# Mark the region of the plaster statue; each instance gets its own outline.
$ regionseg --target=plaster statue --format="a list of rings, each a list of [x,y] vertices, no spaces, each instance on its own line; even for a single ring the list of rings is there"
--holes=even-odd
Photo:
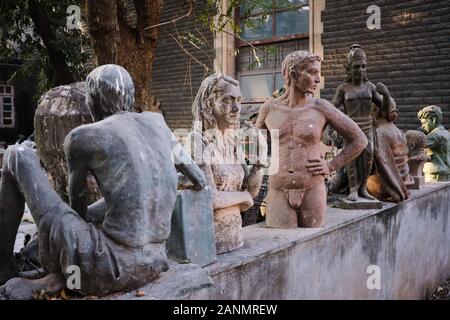
[[[58,292],[66,287],[66,279],[79,269],[80,281],[79,286],[71,289],[87,295],[101,295],[119,291],[128,291],[143,286],[168,269],[168,262],[165,251],[165,242],[169,235],[171,215],[176,199],[177,177],[172,157],[172,147],[176,141],[160,114],[151,112],[133,113],[134,103],[134,85],[128,72],[118,65],[104,65],[95,69],[86,78],[86,100],[95,122],[77,127],[67,135],[64,144],[69,174],[69,189],[70,207],[54,192],[42,170],[34,151],[23,145],[16,145],[7,149],[4,160],[0,194],[0,284],[7,283],[0,288],[0,295],[7,298],[31,298],[33,291]],[[13,247],[20,221],[24,211],[25,201],[38,227],[39,249],[41,264],[48,276],[37,280],[19,278],[13,255]],[[89,171],[94,175],[104,198],[88,207],[86,199],[86,176]],[[205,186],[204,175],[197,166],[176,160],[179,169],[192,179],[198,190]],[[99,229],[84,220],[93,214],[104,214],[104,220]]]
[[[192,133],[188,139],[187,149],[192,153],[194,159],[204,171],[209,185],[212,187],[216,249],[218,254],[235,250],[243,245],[242,224],[241,212],[250,208],[253,204],[253,199],[259,192],[262,182],[264,162],[257,160],[249,172],[246,165],[239,135],[241,102],[241,94],[238,81],[224,74],[213,74],[202,82],[192,107],[194,122]],[[267,151],[267,145],[261,134],[257,133],[258,140],[263,154]]]
[[[377,92],[377,88],[372,82],[368,81],[366,73],[366,55],[360,45],[354,44],[351,47],[347,57],[346,67],[347,77],[345,82],[338,86],[332,104],[338,108],[343,106],[344,113],[357,123],[360,128],[366,135],[368,142],[367,146],[361,154],[354,160],[346,166],[346,172],[348,179],[349,193],[347,200],[354,201],[358,201],[360,197],[371,200],[375,198],[367,192],[366,183],[368,178],[371,173],[374,159],[374,135],[373,118],[371,114],[372,103],[381,108],[384,103],[388,104],[390,100],[386,99],[383,103],[383,97]]]
[[[445,181],[450,180],[450,134],[442,125],[443,117],[441,108],[438,106],[432,105],[426,107],[419,111],[418,117],[427,136],[426,146],[428,155],[432,158],[430,161],[425,163],[423,170],[425,175],[425,181]]]
[[[297,51],[287,55],[282,64],[282,70],[286,91],[280,97],[267,101],[261,108],[256,124],[257,128],[266,128],[271,132],[272,140],[272,148],[275,142],[279,144],[279,155],[278,159],[272,155],[272,168],[274,161],[278,161],[279,171],[269,176],[268,198],[266,217],[266,226],[277,228],[318,227],[323,225],[326,211],[326,190],[324,182],[324,178],[332,172],[340,168],[355,158],[367,146],[367,139],[357,124],[327,101],[322,99],[316,99],[312,95],[320,80],[320,57],[305,51]],[[320,141],[326,124],[332,126],[346,141],[346,146],[339,155],[329,162],[323,159],[321,154]],[[279,135],[279,141],[275,141],[273,135],[277,131]]]

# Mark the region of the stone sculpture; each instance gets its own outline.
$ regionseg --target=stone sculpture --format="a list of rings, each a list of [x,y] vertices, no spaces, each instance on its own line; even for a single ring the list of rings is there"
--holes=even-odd
[[[343,106],[344,113],[355,121],[367,137],[368,142],[367,146],[361,154],[354,160],[346,166],[346,174],[348,178],[349,194],[347,198],[348,202],[358,202],[360,197],[371,200],[375,198],[369,194],[366,187],[366,183],[368,178],[371,173],[374,159],[374,135],[373,118],[371,114],[372,103],[381,108],[383,101],[383,97],[377,92],[377,88],[372,82],[368,81],[366,73],[366,54],[360,45],[354,43],[351,47],[347,56],[346,67],[347,77],[345,82],[338,86],[332,104],[337,107]],[[380,207],[381,204],[374,203],[374,207]]]
[[[426,152],[426,136],[423,132],[416,130],[409,130],[405,132],[408,145],[408,162],[410,179],[412,183],[406,186],[410,189],[422,189],[425,185],[425,178],[423,174],[423,169],[425,162],[432,160]]]
[[[441,107],[434,105],[426,107],[419,111],[418,117],[427,136],[426,146],[428,155],[430,155],[431,159],[430,161],[425,163],[423,170],[425,177],[425,181],[446,181],[450,180],[450,134],[442,125],[443,117]]]
[[[148,112],[132,113],[134,105],[134,87],[131,77],[124,68],[114,65],[104,65],[93,70],[88,76],[86,82],[86,97],[88,106],[97,122],[78,127],[70,132],[64,143],[68,165],[70,207],[54,192],[42,170],[34,151],[21,144],[8,148],[5,154],[0,193],[0,284],[7,283],[0,288],[0,295],[9,298],[31,298],[34,291],[56,292],[66,287],[66,278],[79,269],[79,287],[71,288],[83,294],[101,295],[117,291],[127,291],[143,286],[169,268],[165,250],[165,242],[169,235],[171,216],[176,197],[177,177],[172,157],[172,147],[176,141],[160,114]],[[13,246],[19,224],[24,211],[25,201],[38,227],[40,260],[47,276],[39,280],[19,279],[13,255]],[[86,201],[86,177],[88,170],[95,176],[104,198],[88,207]],[[177,161],[179,170],[192,179],[197,189],[205,187],[205,176],[195,164],[184,165],[182,161]],[[84,220],[94,212],[104,214],[104,221],[99,229]]]
[[[382,83],[377,83],[376,88],[378,92],[382,93],[384,102],[381,108],[374,107],[374,114],[377,124],[375,139],[374,161],[376,170],[369,177],[367,181],[367,188],[370,193],[379,200],[383,200],[395,202],[403,201],[409,197],[409,193],[406,185],[411,183],[409,174],[408,159],[408,147],[405,135],[394,123],[397,120],[399,112],[394,101],[390,96],[387,88]]]
[[[68,183],[68,173],[63,144],[66,136],[73,129],[83,124],[93,123],[91,114],[85,100],[86,91],[84,82],[78,82],[67,85],[59,86],[51,89],[40,98],[34,117],[35,139],[37,151],[40,159],[48,174],[51,178],[51,182],[54,189],[65,202],[69,202],[69,197],[67,189]],[[88,174],[88,183],[87,196],[89,205],[93,203],[101,198],[101,194],[92,175]]]
[[[224,74],[214,74],[203,80],[192,106],[194,120],[193,129],[186,146],[205,173],[208,183],[212,187],[216,248],[217,254],[228,252],[243,246],[242,223],[241,212],[250,208],[253,204],[253,198],[257,195],[262,183],[264,160],[255,160],[250,172],[246,165],[239,135],[241,102],[241,94],[238,81]],[[261,134],[257,132],[258,142],[264,154],[267,150],[266,142]]]
[[[305,51],[297,51],[290,54],[283,60],[282,70],[286,91],[280,97],[267,101],[261,108],[256,124],[257,128],[266,128],[271,132],[273,149],[274,143],[279,143],[279,154],[278,159],[273,154],[271,167],[274,167],[274,161],[278,161],[279,171],[269,176],[268,198],[266,217],[266,226],[277,228],[318,227],[324,223],[326,207],[326,190],[323,178],[343,166],[358,156],[367,144],[367,139],[357,124],[327,101],[322,99],[317,99],[311,96],[320,81],[320,57]],[[324,127],[329,124],[346,140],[346,146],[340,154],[328,163],[321,154],[320,142]],[[275,141],[272,134],[278,131],[279,135],[279,141]]]

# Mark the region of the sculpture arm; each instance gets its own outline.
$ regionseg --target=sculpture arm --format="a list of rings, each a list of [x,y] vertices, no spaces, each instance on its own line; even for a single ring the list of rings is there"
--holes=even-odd
[[[253,200],[249,192],[245,191],[221,191],[217,190],[217,186],[215,182],[212,170],[210,165],[201,165],[206,177],[208,185],[210,185],[212,189],[213,195],[213,210],[227,208],[232,206],[239,205],[241,211],[248,210],[253,204]]]
[[[265,102],[260,108],[256,122],[255,126],[258,128],[262,129],[267,128],[265,121],[270,109],[270,104],[271,104],[273,100],[268,100],[270,101]]]
[[[261,188],[263,179],[264,171],[262,167],[258,165],[254,165],[251,170],[249,175],[246,180],[246,189],[250,194],[252,198],[255,198],[258,194]]]
[[[337,170],[357,157],[364,149],[368,143],[366,136],[354,121],[342,112],[337,109],[326,100],[322,100],[323,104],[322,107],[322,111],[325,116],[327,123],[336,130],[338,134],[342,136],[347,143],[342,151],[332,160],[328,164],[331,171]]]
[[[334,96],[331,103],[337,108],[341,110],[341,108],[339,107],[343,106],[344,102],[344,91],[343,84],[342,84],[337,87],[337,88]]]
[[[433,149],[436,149],[440,144],[439,137],[436,135],[432,133],[430,134],[428,134],[426,138],[426,151],[428,156],[434,155],[433,154]]]
[[[85,144],[82,137],[76,129],[68,134],[64,143],[69,175],[69,194],[70,206],[84,219],[86,219],[87,213],[87,176],[89,169],[87,162],[87,157],[85,147],[90,144]]]
[[[254,131],[250,133],[254,138],[256,135],[256,139],[257,144],[252,149],[252,151],[256,151],[257,155],[250,154],[250,162],[253,166],[250,172],[244,181],[244,189],[248,191],[251,194],[252,198],[256,197],[260,190],[262,185],[263,178],[264,172],[264,168],[268,166],[268,162],[267,158],[268,154],[268,147],[267,142],[265,137],[260,130],[254,127],[250,127],[250,130]],[[245,169],[247,168],[245,164],[244,165]]]
[[[386,107],[389,105],[383,105],[390,102],[390,95],[387,89],[383,84],[379,82],[376,87],[374,84],[370,83],[371,87],[372,98],[372,102],[379,108]],[[389,98],[384,98],[384,96],[386,96]],[[384,108],[385,111],[388,108]]]
[[[172,152],[176,169],[187,177],[194,185],[194,190],[202,190],[206,185],[206,179],[204,173],[196,163],[192,159],[188,153],[178,141],[177,141],[175,136],[171,132],[172,136],[171,138],[172,146]]]

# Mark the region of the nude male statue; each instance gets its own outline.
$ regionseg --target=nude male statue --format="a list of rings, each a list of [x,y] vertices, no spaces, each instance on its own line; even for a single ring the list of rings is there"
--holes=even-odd
[[[12,298],[17,291],[19,298],[30,298],[31,292],[42,289],[53,292],[63,289],[66,284],[66,278],[72,274],[67,270],[71,266],[78,266],[81,272],[81,286],[76,290],[83,294],[101,295],[117,291],[127,291],[143,286],[168,269],[168,262],[165,251],[165,242],[169,236],[171,216],[176,199],[177,177],[172,158],[185,156],[173,154],[174,137],[160,114],[151,112],[133,113],[134,101],[134,87],[131,77],[125,69],[116,65],[104,65],[93,70],[88,76],[86,82],[86,101],[96,122],[78,127],[71,131],[65,139],[65,150],[68,162],[70,207],[60,199],[41,170],[38,159],[32,150],[22,145],[11,146],[6,152],[0,189],[0,284],[6,283],[0,290],[0,295]],[[45,278],[34,280],[19,278],[13,257],[14,242],[23,211],[26,202],[38,227],[39,247],[42,266],[48,274]],[[86,199],[86,176],[89,171],[95,176],[104,198],[87,208]],[[179,169],[192,180],[197,189],[203,189],[206,180],[202,172],[192,161],[186,165],[181,161],[177,161]],[[92,215],[104,215],[104,221],[99,229],[85,221]]]
[[[356,123],[326,100],[313,98],[312,94],[320,81],[320,57],[305,51],[297,51],[290,54],[283,60],[282,69],[286,90],[283,95],[267,102],[262,106],[257,121],[256,126],[260,128],[266,128],[270,131],[279,130],[279,171],[269,177],[268,206],[266,217],[266,223],[267,227],[284,228],[307,227],[320,227],[324,222],[326,207],[326,190],[324,182],[324,177],[354,159],[367,146],[367,139]],[[324,129],[327,124],[331,125],[347,142],[346,146],[338,156],[328,163],[321,155],[320,142]]]

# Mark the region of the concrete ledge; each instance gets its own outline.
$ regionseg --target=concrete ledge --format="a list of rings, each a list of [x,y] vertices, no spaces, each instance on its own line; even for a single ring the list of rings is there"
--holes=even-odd
[[[449,205],[450,183],[429,183],[425,189],[411,191],[411,198],[401,204],[383,203],[383,209],[357,211],[328,208],[326,225],[321,228],[283,230],[266,228],[263,223],[244,228],[245,246],[231,253],[219,255],[217,262],[206,267],[214,283],[214,290],[209,290],[208,299],[423,299],[429,290],[433,290],[450,275],[450,210]],[[367,282],[369,275],[366,268],[372,264],[380,267],[381,289],[367,289]]]

